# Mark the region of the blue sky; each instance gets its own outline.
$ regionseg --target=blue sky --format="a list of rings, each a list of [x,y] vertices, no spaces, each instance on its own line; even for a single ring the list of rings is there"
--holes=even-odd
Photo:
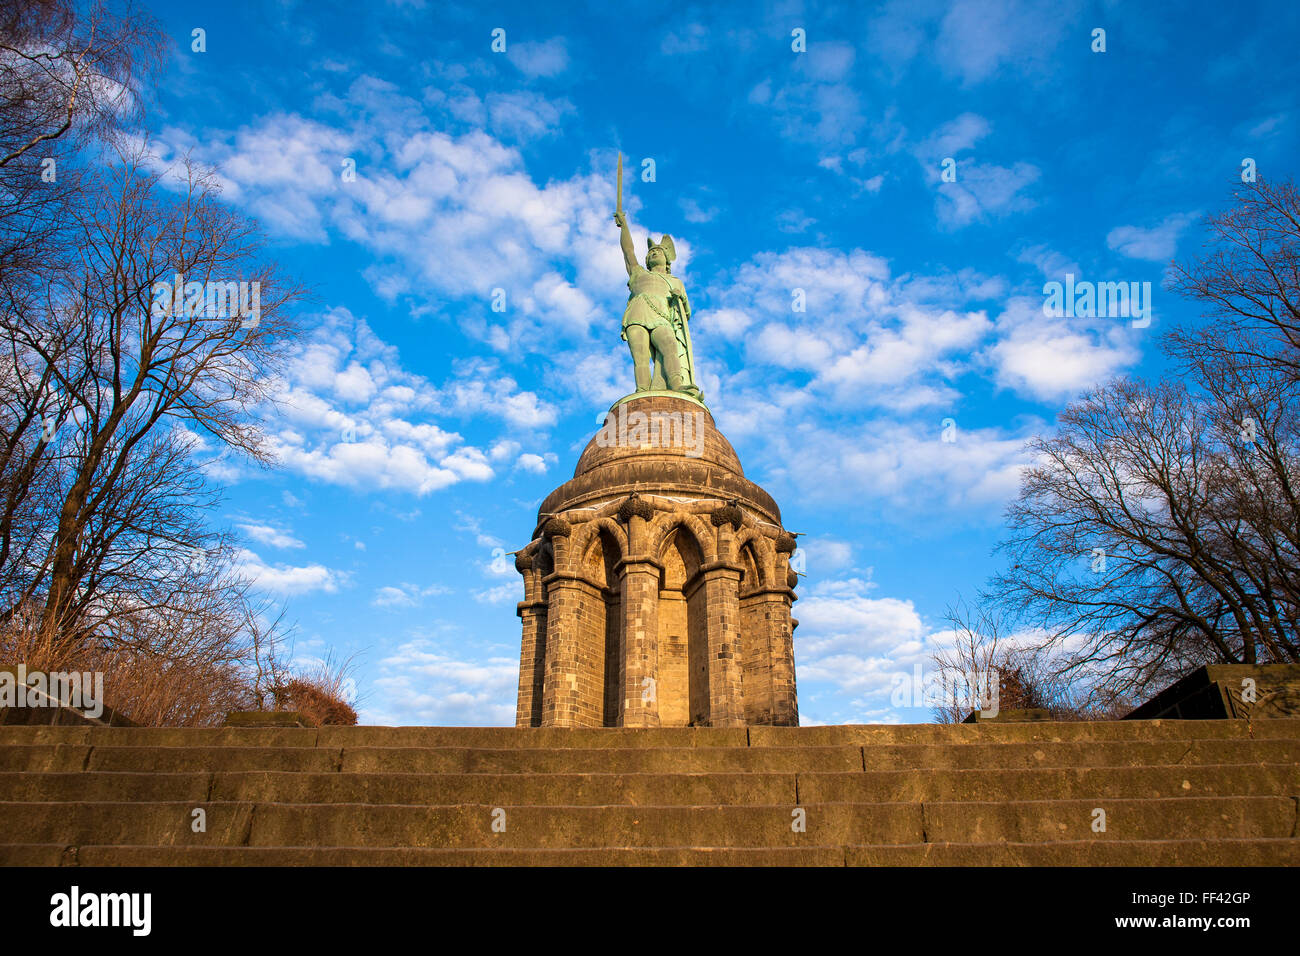
[[[630,361],[617,329],[627,291],[613,213],[615,151],[626,155],[625,202],[635,237],[671,232],[694,310],[692,329],[701,380],[716,420],[753,478],[773,494],[806,553],[794,653],[803,723],[928,721],[929,710],[891,707],[891,677],[926,662],[942,635],[944,606],[984,583],[1030,435],[1047,430],[1070,397],[1116,373],[1159,374],[1161,330],[1196,313],[1159,287],[1168,261],[1197,249],[1200,216],[1224,204],[1247,156],[1265,177],[1295,174],[1300,6],[972,1],[869,4],[368,3],[152,4],[176,47],[148,131],[163,164],[187,153],[219,169],[226,199],[264,224],[272,255],[316,292],[267,425],[281,460],[273,472],[221,457],[206,466],[227,491],[220,519],[245,537],[244,566],[298,621],[297,657],[355,657],[363,723],[513,724],[522,586],[506,553],[526,544],[540,499],[569,476],[603,409],[633,387]],[[1042,285],[1065,277],[1153,283],[1152,321],[1044,317]],[[505,289],[506,312],[491,311],[492,290]],[[1106,52],[1092,52],[1094,28],[1106,30]],[[205,30],[206,52],[191,51],[193,29]],[[791,311],[794,289],[805,290],[806,312]],[[940,178],[946,158],[955,159],[956,183]],[[943,419],[956,422],[956,441],[942,441]],[[505,53],[491,51],[495,29],[505,30]]]

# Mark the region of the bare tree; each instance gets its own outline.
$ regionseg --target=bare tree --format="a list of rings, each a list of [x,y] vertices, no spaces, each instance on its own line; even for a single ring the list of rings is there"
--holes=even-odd
[[[1197,258],[1173,266],[1170,288],[1207,306],[1208,323],[1172,331],[1163,341],[1182,375],[1152,385],[1124,378],[1095,389],[1063,411],[1055,435],[1030,442],[1036,461],[1024,474],[1019,498],[1008,510],[1009,534],[1000,547],[1010,560],[989,588],[1000,608],[1047,632],[1040,649],[1055,652],[1056,674],[1084,681],[1110,700],[1141,694],[1207,662],[1300,662],[1300,503],[1296,496],[1300,443],[1300,194],[1292,183],[1274,185],[1261,181],[1238,189],[1235,206],[1208,219],[1209,248]]]
[[[1250,443],[1240,434],[1232,412],[1172,381],[1154,387],[1123,379],[1094,390],[1062,413],[1056,435],[1031,442],[1038,461],[1025,472],[1019,498],[1008,510],[1009,535],[1000,546],[1011,564],[990,586],[1001,606],[1050,634],[1043,645],[1061,651],[1060,674],[1093,679],[1103,695],[1126,696],[1170,680],[1205,662],[1300,661],[1300,603],[1297,599],[1295,514],[1274,485],[1274,468],[1293,474],[1296,444],[1295,417],[1280,412],[1261,422]]]
[[[23,162],[37,152],[46,155],[54,142],[66,138],[77,144],[103,136],[140,115],[140,82],[152,76],[160,63],[163,47],[162,33],[153,17],[131,4],[92,3],[82,10],[68,0],[0,0],[0,121],[0,170]]]
[[[285,345],[296,330],[287,307],[301,295],[264,256],[256,226],[220,203],[209,176],[189,165],[156,173],[145,168],[149,156],[143,150],[119,155],[115,163],[95,175],[91,199],[78,219],[80,259],[73,277],[50,294],[47,311],[15,317],[15,332],[48,376],[48,392],[54,404],[56,455],[63,465],[47,550],[9,606],[43,594],[46,623],[66,630],[94,605],[110,548],[135,550],[134,562],[157,562],[165,549],[193,550],[198,544],[183,502],[196,500],[183,476],[187,451],[201,435],[258,461],[268,461],[256,408],[266,400]],[[164,178],[178,175],[180,194],[172,193]],[[214,308],[213,289],[224,297]],[[126,563],[114,565],[120,579]]]
[[[41,291],[47,278],[67,266],[66,255],[76,247],[66,225],[82,191],[80,179],[98,147],[141,118],[147,82],[155,76],[161,64],[165,40],[156,20],[130,3],[95,2],[80,8],[69,0],[0,0],[0,294],[14,308]]]
[[[1294,383],[1300,382],[1300,190],[1294,181],[1275,183],[1262,179],[1236,188],[1233,206],[1205,220],[1209,233],[1208,250],[1197,258],[1173,263],[1170,289],[1205,305],[1210,322],[1194,328],[1174,329],[1165,341],[1175,356],[1207,386],[1212,385],[1216,373],[1229,366],[1250,374],[1280,374]]]
[[[7,617],[31,580],[51,537],[50,514],[57,511],[70,456],[53,439],[75,409],[67,390],[83,391],[92,381],[88,366],[78,367],[71,354],[83,323],[66,306],[67,290],[78,285],[79,246],[86,238],[77,225],[87,197],[86,169],[96,161],[98,146],[141,116],[142,87],[159,65],[164,40],[155,20],[127,3],[75,5],[67,0],[0,0],[0,353],[0,533],[0,609]]]
[[[986,594],[972,604],[960,599],[944,614],[951,628],[947,642],[935,652],[932,659],[945,694],[934,708],[934,719],[941,723],[962,723],[973,710],[1046,710],[1056,719],[1087,719],[1092,715],[1083,702],[1085,694],[1055,670],[1050,656],[1042,648],[1044,634],[1016,632],[1014,619],[1006,616]]]
[[[0,649],[0,656],[33,666],[104,671],[112,704],[142,723],[209,724],[233,709],[271,706],[276,689],[292,683],[282,648],[285,620],[242,574],[235,541],[208,524],[219,495],[201,465],[212,448],[269,463],[260,421],[286,345],[297,331],[290,310],[302,294],[267,257],[256,225],[220,202],[212,173],[185,162],[163,169],[144,142],[117,134],[135,127],[165,43],[158,24],[128,2],[76,4],[65,0],[0,0]]]

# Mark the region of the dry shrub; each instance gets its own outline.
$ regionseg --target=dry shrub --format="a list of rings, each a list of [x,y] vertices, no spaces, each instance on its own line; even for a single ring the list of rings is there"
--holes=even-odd
[[[257,705],[254,683],[237,647],[224,647],[222,653],[203,653],[191,642],[182,641],[171,647],[134,646],[118,642],[88,642],[77,645],[55,638],[51,627],[42,624],[38,607],[14,617],[0,633],[0,664],[25,665],[28,671],[103,673],[104,704],[132,722],[144,726],[219,726],[229,711],[251,709]]]
[[[331,691],[326,682],[318,678],[294,678],[279,688],[277,694],[277,709],[300,712],[312,725],[355,725],[359,719],[357,713],[341,696]]]
[[[350,676],[354,666],[354,658],[350,657],[340,662],[336,661],[331,653],[314,665],[300,672],[289,674],[277,666],[274,672],[277,676],[270,693],[275,710],[298,711],[313,725],[356,725],[359,716],[348,701],[355,683]]]

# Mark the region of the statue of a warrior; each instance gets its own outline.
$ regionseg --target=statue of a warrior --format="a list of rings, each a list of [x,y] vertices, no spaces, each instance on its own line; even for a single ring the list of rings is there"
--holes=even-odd
[[[613,216],[621,231],[621,245],[628,274],[629,299],[622,320],[622,338],[628,342],[633,359],[637,391],[670,389],[702,401],[703,395],[697,384],[689,330],[691,307],[682,281],[671,274],[670,267],[676,256],[672,238],[665,234],[657,244],[649,236],[644,268],[638,261],[625,216],[620,210]]]

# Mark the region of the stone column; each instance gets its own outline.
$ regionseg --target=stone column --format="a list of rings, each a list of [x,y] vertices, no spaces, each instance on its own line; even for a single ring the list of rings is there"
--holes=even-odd
[[[770,619],[769,634],[772,668],[771,674],[774,726],[798,726],[798,715],[793,650],[793,631],[791,611],[793,602],[798,599],[793,589],[798,577],[789,569],[790,558],[797,546],[795,537],[785,531],[778,538],[776,545],[776,580],[786,580],[787,587],[772,594],[774,603],[779,599],[780,609]]]
[[[516,721],[516,727],[536,727],[541,725],[542,687],[544,672],[546,621],[546,603],[540,580],[541,575],[530,546],[527,553],[516,554],[515,567],[523,578],[525,592],[524,600],[517,605],[517,614],[522,620],[521,656]]]
[[[622,727],[660,727],[658,703],[658,597],[662,568],[656,561],[644,559],[623,561],[621,603],[623,648],[621,673],[622,699]]]
[[[582,693],[579,683],[579,624],[584,584],[575,578],[557,573],[546,578],[548,605],[546,617],[545,656],[541,727],[581,727]]]
[[[786,594],[771,602],[771,613],[768,618],[768,636],[771,658],[772,723],[776,726],[798,726],[798,719],[790,608],[790,596]]]
[[[634,493],[619,508],[617,515],[628,527],[628,552],[619,566],[621,594],[622,630],[621,688],[622,692],[620,725],[626,727],[660,727],[658,700],[658,618],[659,588],[663,567],[649,551],[648,523],[655,515],[654,507]]]
[[[591,726],[589,716],[599,708],[588,699],[590,689],[579,679],[582,660],[581,639],[585,598],[590,587],[570,566],[569,543],[571,524],[558,514],[545,523],[544,533],[552,548],[555,570],[543,580],[547,605],[541,725],[545,727],[566,727]]]
[[[707,621],[706,630],[708,642],[709,726],[716,727],[742,726],[746,724],[744,709],[743,678],[739,632],[740,614],[738,596],[741,568],[720,562],[703,567]]]
[[[517,613],[522,620],[522,642],[516,727],[541,727],[547,619],[547,609],[544,601],[531,602],[522,602],[517,605]]]

